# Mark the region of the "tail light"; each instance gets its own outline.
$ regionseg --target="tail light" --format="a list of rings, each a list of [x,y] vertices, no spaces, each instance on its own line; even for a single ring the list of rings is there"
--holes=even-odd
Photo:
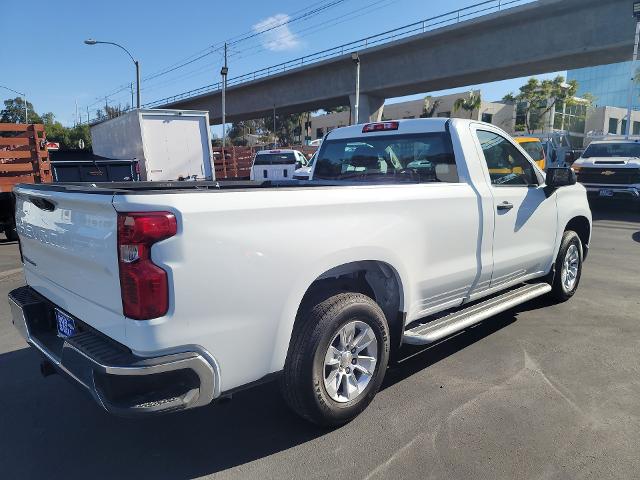
[[[125,316],[138,320],[145,320],[160,317],[167,313],[169,305],[169,297],[167,273],[161,268],[153,263],[151,259],[151,246],[155,243],[175,235],[177,231],[177,224],[175,216],[169,212],[141,212],[139,213],[119,213],[117,226],[119,267],[122,303]]]

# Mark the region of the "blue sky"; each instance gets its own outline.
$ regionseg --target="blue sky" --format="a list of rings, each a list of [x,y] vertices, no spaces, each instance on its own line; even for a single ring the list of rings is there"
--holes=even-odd
[[[280,25],[285,18],[295,19],[315,8],[336,4],[316,14],[292,21],[287,25],[240,42],[233,48],[229,63],[231,77],[474,4],[480,0],[307,0],[261,1],[249,0],[230,2],[193,0],[188,2],[113,0],[98,2],[70,0],[54,3],[35,0],[29,3],[29,12],[43,12],[39,21],[25,22],[25,6],[20,2],[4,2],[2,28],[4,41],[0,43],[0,84],[26,93],[38,112],[53,111],[59,121],[68,125],[74,122],[76,100],[84,120],[87,105],[93,118],[96,109],[104,104],[104,96],[110,94],[109,104],[131,103],[131,95],[125,84],[134,81],[134,66],[123,51],[108,45],[87,46],[82,43],[85,38],[119,42],[125,46],[140,60],[143,80],[172,66],[210,52],[202,58],[172,72],[143,82],[143,103],[219,81],[222,54],[211,47],[230,39],[264,30],[266,25]],[[496,100],[524,83],[522,78],[482,86],[484,98]],[[11,93],[0,88],[0,99],[10,98]],[[112,94],[124,86],[124,91]]]

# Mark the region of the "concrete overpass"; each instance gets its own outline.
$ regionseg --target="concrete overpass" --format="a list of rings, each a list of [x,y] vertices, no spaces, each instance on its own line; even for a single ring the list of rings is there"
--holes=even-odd
[[[361,77],[360,122],[379,120],[385,98],[389,98],[557,71],[630,60],[632,54],[635,23],[632,14],[633,0],[540,0],[524,5],[365,49],[358,50],[361,61]],[[274,106],[278,113],[291,113],[354,104],[355,68],[349,53],[256,80],[252,80],[227,88],[227,122],[271,116]],[[221,124],[221,92],[218,90],[156,106],[167,108],[209,110],[211,124]]]

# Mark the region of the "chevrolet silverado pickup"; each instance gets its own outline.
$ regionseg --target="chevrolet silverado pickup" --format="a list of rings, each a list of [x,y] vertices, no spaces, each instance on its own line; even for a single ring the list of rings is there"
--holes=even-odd
[[[586,187],[589,197],[606,200],[616,199],[636,203],[640,202],[640,140],[606,140],[592,142],[583,153],[580,158],[573,163],[572,168],[576,172],[578,181]]]
[[[198,182],[26,185],[16,187],[16,218],[26,285],[9,293],[14,325],[43,357],[43,373],[57,372],[82,386],[107,411],[125,416],[178,411],[200,406],[262,381],[278,379],[285,402],[302,417],[321,425],[341,425],[358,415],[372,400],[383,380],[389,359],[403,344],[430,345],[535,297],[547,294],[563,302],[577,290],[591,235],[591,215],[584,190],[570,169],[551,169],[545,174],[514,140],[493,125],[462,119],[417,119],[355,125],[331,131],[322,144],[308,182]]]

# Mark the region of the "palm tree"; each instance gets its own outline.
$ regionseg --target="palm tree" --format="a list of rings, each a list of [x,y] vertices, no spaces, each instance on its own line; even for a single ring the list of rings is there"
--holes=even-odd
[[[430,118],[434,116],[440,105],[441,101],[439,100],[434,100],[431,96],[427,96],[424,98],[423,109],[423,113],[419,116],[422,118]]]
[[[478,92],[470,91],[467,97],[462,97],[455,100],[454,107],[454,113],[462,109],[469,112],[469,118],[471,119],[474,111],[480,109],[482,103],[481,94]]]

